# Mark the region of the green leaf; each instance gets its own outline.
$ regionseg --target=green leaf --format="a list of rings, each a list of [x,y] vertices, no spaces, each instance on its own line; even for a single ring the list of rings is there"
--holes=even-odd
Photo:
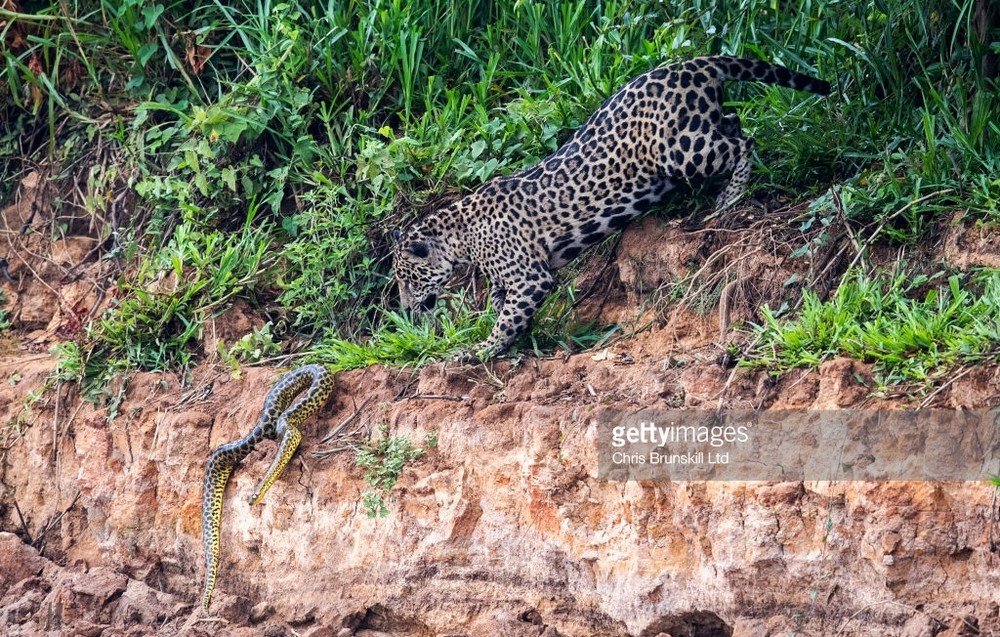
[[[160,42],[148,42],[139,47],[139,66],[145,68],[150,59],[160,50]]]
[[[237,189],[236,181],[237,177],[236,170],[231,165],[226,167],[221,170],[221,180],[229,189],[235,193]]]
[[[196,147],[196,151],[203,157],[210,159],[214,159],[216,155],[210,144],[207,139],[201,139]]]
[[[188,148],[184,150],[183,156],[184,158],[184,164],[192,170],[197,173],[201,172],[198,156],[193,149]]]
[[[164,12],[164,5],[160,4],[157,4],[153,6],[147,6],[142,9],[143,20],[146,31],[152,29],[160,15]]]
[[[283,199],[283,189],[276,189],[264,200],[271,208],[276,213],[280,211],[281,203]]]
[[[209,194],[209,186],[206,175],[201,172],[195,174],[193,182],[198,189],[202,195],[207,197]]]
[[[232,143],[238,142],[241,136],[247,129],[249,125],[247,121],[240,119],[231,119],[233,120],[220,121],[213,127],[212,132],[225,141]]]

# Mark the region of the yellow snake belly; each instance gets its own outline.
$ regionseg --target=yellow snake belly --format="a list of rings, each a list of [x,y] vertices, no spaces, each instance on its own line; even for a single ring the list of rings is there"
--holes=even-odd
[[[280,440],[278,450],[269,468],[250,497],[251,505],[257,503],[278,479],[299,445],[301,434],[297,427],[321,407],[333,390],[333,377],[323,366],[313,364],[300,367],[281,378],[265,398],[262,415],[251,432],[244,437],[222,445],[213,451],[208,461],[204,480],[202,518],[205,565],[205,582],[201,604],[204,611],[208,610],[216,582],[221,542],[221,520],[225,487],[234,468],[264,439]]]

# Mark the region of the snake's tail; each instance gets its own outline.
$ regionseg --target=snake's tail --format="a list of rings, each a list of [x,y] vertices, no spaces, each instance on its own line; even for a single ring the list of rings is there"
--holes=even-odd
[[[203,495],[203,542],[205,557],[205,582],[201,604],[203,609],[207,614],[216,582],[219,561],[221,541],[221,524],[224,490],[234,467],[233,459],[224,453],[215,452],[210,458],[207,467]]]
[[[286,424],[284,428],[284,432],[277,452],[269,468],[249,499],[251,505],[257,504],[271,487],[278,479],[294,454],[302,438],[301,432],[294,425]]]

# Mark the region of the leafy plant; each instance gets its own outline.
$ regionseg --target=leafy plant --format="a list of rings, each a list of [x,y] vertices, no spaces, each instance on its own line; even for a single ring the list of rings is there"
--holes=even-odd
[[[107,380],[108,375],[127,368],[162,370],[175,366],[186,366],[191,359],[193,347],[205,320],[224,310],[237,295],[249,295],[262,278],[268,265],[266,257],[270,224],[254,225],[255,211],[251,210],[240,233],[229,235],[216,230],[203,232],[190,217],[176,228],[171,239],[153,260],[146,261],[138,272],[119,283],[119,302],[109,309],[89,331],[87,358],[104,362],[106,369],[96,375]]]
[[[369,518],[384,517],[388,514],[386,499],[408,463],[422,456],[426,452],[412,444],[410,440],[404,437],[389,437],[387,423],[380,426],[381,438],[376,441],[371,441],[357,451],[356,466],[365,470],[364,479],[373,488],[363,495],[362,503]]]
[[[276,355],[280,350],[280,344],[275,341],[271,329],[272,325],[269,321],[260,328],[254,327],[250,333],[244,335],[228,349],[228,355],[238,361],[254,363],[259,362],[269,356]]]
[[[56,358],[56,366],[48,380],[63,383],[81,382],[86,377],[85,370],[86,366],[81,349],[77,344],[71,341],[58,343],[52,347],[52,353]]]

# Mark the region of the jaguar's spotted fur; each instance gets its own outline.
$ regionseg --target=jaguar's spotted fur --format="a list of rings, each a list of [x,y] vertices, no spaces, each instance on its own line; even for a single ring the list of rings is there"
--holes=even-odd
[[[724,56],[698,58],[658,68],[636,77],[606,101],[560,149],[534,167],[514,175],[491,180],[466,197],[424,216],[404,230],[393,231],[394,266],[402,307],[418,311],[430,307],[458,264],[476,264],[490,280],[493,305],[500,315],[489,337],[472,352],[483,359],[506,351],[517,335],[527,329],[538,307],[554,286],[553,272],[593,244],[620,229],[682,182],[731,173],[732,178],[719,196],[716,209],[722,210],[743,194],[748,180],[753,139],[743,137],[738,116],[722,114],[723,80],[753,80],[826,95],[829,83],[762,61]]]

